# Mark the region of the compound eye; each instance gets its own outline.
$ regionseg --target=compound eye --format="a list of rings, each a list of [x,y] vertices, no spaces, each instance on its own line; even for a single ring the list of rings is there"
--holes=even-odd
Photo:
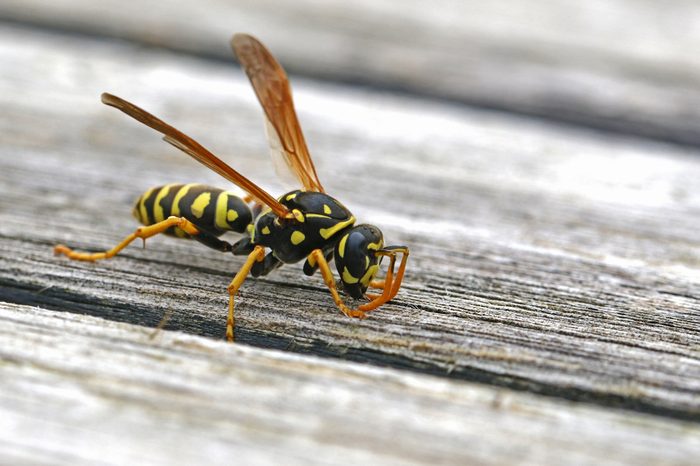
[[[334,254],[337,269],[346,292],[352,297],[357,299],[362,297],[378,270],[379,256],[375,253],[384,246],[381,231],[370,225],[360,225],[353,228],[341,237],[336,246]]]

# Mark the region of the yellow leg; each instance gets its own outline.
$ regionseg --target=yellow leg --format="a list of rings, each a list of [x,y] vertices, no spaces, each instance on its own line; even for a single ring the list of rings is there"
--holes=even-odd
[[[265,256],[265,251],[264,247],[257,245],[248,256],[247,260],[231,281],[227,288],[229,295],[229,308],[226,329],[226,337],[228,342],[233,342],[234,338],[234,327],[235,323],[234,312],[234,298],[240,287],[247,277],[251,269],[255,262],[259,262],[263,260]]]
[[[406,264],[408,253],[408,248],[397,248],[382,253],[391,257],[386,278],[382,281],[375,281],[373,286],[384,289],[381,295],[370,295],[371,301],[362,305],[355,309],[348,308],[342,300],[337,290],[334,277],[328,264],[321,250],[315,250],[311,253],[312,263],[317,263],[326,285],[331,293],[335,303],[341,311],[349,317],[366,318],[366,312],[377,308],[394,298],[397,293],[402,281]],[[396,253],[402,253],[403,257],[396,278],[393,276],[396,257]]]
[[[178,227],[184,231],[191,235],[196,235],[200,232],[191,222],[184,218],[172,216],[165,220],[149,226],[140,227],[127,237],[115,247],[107,251],[98,253],[91,253],[77,252],[63,245],[58,245],[54,247],[54,254],[63,254],[72,260],[93,261],[110,258],[116,255],[133,241],[138,238],[145,240],[148,238],[164,232],[169,228],[174,227]]]
[[[395,258],[396,253],[401,253],[402,257],[398,272],[397,273],[391,288],[391,290],[388,301],[389,300],[393,299],[397,294],[400,288],[403,279],[407,261],[409,254],[409,249],[406,247],[397,247],[389,250],[391,255],[392,259]],[[393,267],[394,259],[392,261],[392,269]]]
[[[382,280],[374,280],[370,281],[369,287],[379,289],[384,289],[386,285],[386,280],[384,279]]]
[[[335,279],[329,266],[321,250],[317,249],[310,253],[310,262],[317,264],[326,285],[329,289],[335,303],[342,312],[349,317],[362,318],[367,317],[364,311],[357,309],[351,309],[345,305],[339,294],[335,283]]]
[[[359,306],[359,309],[366,311],[373,310],[389,301],[395,297],[401,285],[404,274],[409,251],[407,247],[398,247],[379,252],[390,257],[390,263],[388,269],[386,278],[383,280],[374,280],[370,282],[370,287],[382,289],[382,294],[375,294],[367,293],[367,297],[371,299],[369,303]],[[402,258],[397,275],[394,278],[393,274],[397,253],[402,253]]]
[[[358,309],[365,311],[370,311],[375,309],[388,302],[391,298],[391,292],[393,288],[394,279],[393,275],[394,271],[396,254],[386,254],[390,256],[390,262],[385,279],[381,281],[377,281],[373,284],[377,287],[382,288],[383,292],[380,295],[367,293],[366,295],[372,300],[358,307]],[[371,281],[369,285],[373,285]]]

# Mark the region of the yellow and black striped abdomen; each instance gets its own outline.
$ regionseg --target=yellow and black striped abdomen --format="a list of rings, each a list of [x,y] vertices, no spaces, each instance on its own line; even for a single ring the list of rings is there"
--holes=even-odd
[[[133,210],[134,215],[143,225],[151,225],[164,220],[171,216],[184,217],[201,229],[217,236],[227,231],[244,232],[253,219],[249,206],[234,193],[200,184],[171,184],[150,189],[138,198]],[[177,228],[166,232],[181,237],[189,237],[184,231]]]

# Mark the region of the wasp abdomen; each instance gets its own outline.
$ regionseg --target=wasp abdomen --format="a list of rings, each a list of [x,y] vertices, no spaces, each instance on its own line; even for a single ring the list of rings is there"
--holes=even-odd
[[[148,226],[162,221],[171,216],[184,217],[201,229],[217,236],[227,231],[244,232],[252,220],[251,210],[245,202],[234,193],[202,184],[170,184],[149,189],[137,199],[132,214],[143,224]],[[169,229],[166,233],[185,238],[190,236],[179,228]]]

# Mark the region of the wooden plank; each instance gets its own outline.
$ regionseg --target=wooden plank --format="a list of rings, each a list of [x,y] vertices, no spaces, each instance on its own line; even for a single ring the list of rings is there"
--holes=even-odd
[[[692,464],[700,453],[700,426],[645,415],[625,413],[428,376],[218,342],[175,332],[160,332],[154,336],[149,329],[64,312],[0,303],[0,461],[4,464],[231,464],[357,464],[561,464],[562,460],[578,464]]]
[[[632,0],[599,0],[574,3],[563,0],[536,2],[525,0],[502,2],[426,0],[356,2],[300,0],[293,2],[203,0],[194,8],[176,0],[163,0],[145,7],[137,0],[102,0],[99,4],[74,0],[5,0],[0,6],[0,19],[123,38],[216,57],[231,58],[226,42],[233,32],[252,32],[262,37],[293,72],[410,91],[481,106],[696,145],[700,144],[700,58],[696,52],[700,41],[700,5],[695,1],[643,2]]]
[[[409,244],[413,250],[405,285],[397,299],[364,321],[346,319],[335,308],[319,277],[304,277],[298,266],[285,267],[270,277],[246,282],[238,306],[237,337],[240,343],[386,365],[695,421],[700,420],[700,319],[699,315],[700,241],[697,237],[700,160],[692,150],[538,124],[520,119],[299,80],[294,81],[298,108],[324,184],[362,219],[381,226],[389,242]],[[59,241],[91,250],[109,247],[134,228],[129,204],[146,188],[168,182],[214,182],[218,179],[119,113],[98,103],[98,94],[105,89],[132,99],[184,129],[276,194],[284,191],[271,179],[259,109],[242,74],[228,65],[179,57],[135,47],[0,27],[0,58],[5,64],[0,102],[7,115],[0,127],[0,300],[66,310],[154,326],[170,311],[169,328],[220,339],[223,335],[226,298],[223,289],[242,262],[181,240],[154,238],[145,252],[134,246],[114,260],[92,264],[75,263],[51,256],[51,246]]]

